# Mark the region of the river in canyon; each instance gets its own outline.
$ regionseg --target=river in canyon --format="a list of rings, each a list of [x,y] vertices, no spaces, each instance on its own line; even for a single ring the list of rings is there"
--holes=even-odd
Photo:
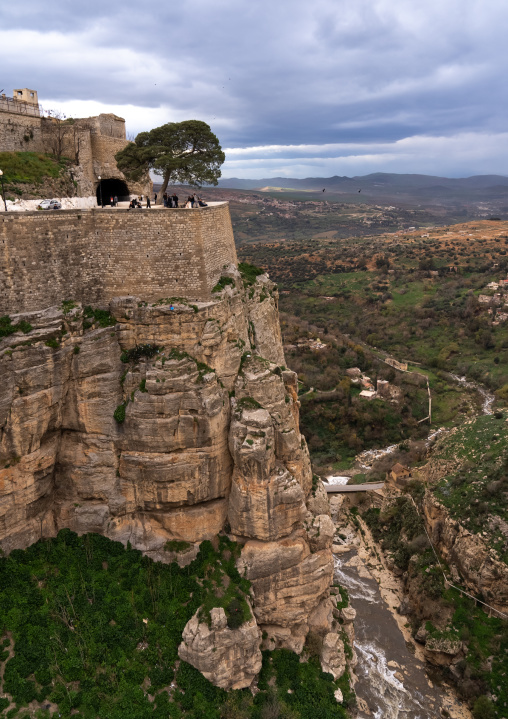
[[[335,581],[347,588],[351,605],[357,612],[355,623],[355,650],[358,660],[355,672],[358,679],[355,686],[359,706],[357,717],[361,719],[432,719],[448,716],[458,719],[470,716],[466,708],[459,705],[451,692],[432,685],[425,672],[424,664],[410,651],[393,615],[382,598],[377,582],[356,558],[357,549],[352,550],[335,558]],[[449,714],[441,713],[442,708]]]
[[[393,614],[394,606],[389,607],[381,595],[378,583],[357,555],[357,549],[352,545],[350,551],[335,557],[335,580],[348,590],[351,605],[357,612],[355,623],[355,649],[358,660],[355,672],[358,679],[354,689],[359,699],[358,719],[437,719],[446,716],[456,719],[470,719],[471,715],[467,707],[459,702],[451,688],[434,686],[427,676],[424,663],[408,647],[406,639]],[[481,398],[481,414],[491,414],[495,397],[483,386],[459,376],[450,375],[451,379],[464,386],[477,392]],[[355,464],[362,471],[369,470],[375,460],[395,452],[399,445],[392,445],[381,449],[366,450],[357,456]],[[327,477],[328,484],[347,484],[350,478],[349,474]],[[425,440],[428,446],[447,429],[439,428],[431,431]]]

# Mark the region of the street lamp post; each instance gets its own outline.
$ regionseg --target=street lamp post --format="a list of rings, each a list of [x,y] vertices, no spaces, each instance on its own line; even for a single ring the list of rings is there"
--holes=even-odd
[[[100,203],[102,208],[105,206],[103,205],[102,192],[101,177],[99,174],[98,178],[99,182],[100,199]]]
[[[0,168],[0,178],[2,189],[2,197],[4,204],[4,208],[6,212],[7,210],[5,195],[4,186],[3,172]]]

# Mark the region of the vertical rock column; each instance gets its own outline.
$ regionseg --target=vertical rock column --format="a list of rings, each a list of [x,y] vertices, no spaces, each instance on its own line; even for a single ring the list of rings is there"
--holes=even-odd
[[[240,573],[250,580],[254,612],[261,629],[266,632],[271,649],[279,645],[301,653],[308,632],[315,622],[316,609],[324,632],[330,629],[333,620],[331,608],[327,605],[333,572],[333,563],[330,549],[333,533],[330,519],[325,515],[319,519],[320,537],[317,541],[313,515],[308,512],[305,501],[312,489],[312,477],[306,444],[299,431],[295,391],[296,375],[251,353],[246,355],[235,385],[229,443],[234,466],[228,514],[232,534],[240,541],[245,543],[239,563]]]

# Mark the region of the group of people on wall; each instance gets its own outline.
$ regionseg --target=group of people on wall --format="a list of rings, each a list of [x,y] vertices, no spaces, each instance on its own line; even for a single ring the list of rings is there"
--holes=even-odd
[[[203,200],[194,193],[193,195],[189,195],[184,206],[187,209],[201,207],[205,207],[208,205]],[[179,208],[179,199],[176,193],[171,194],[165,193],[163,195],[163,206],[166,208]],[[128,209],[143,209],[143,196],[132,198]],[[146,208],[151,209],[151,203],[150,196],[146,195]],[[117,206],[119,199],[111,197],[111,206]],[[157,195],[155,192],[155,204],[157,201]]]
[[[164,207],[173,208],[179,208],[179,199],[175,192],[172,196],[167,193],[163,193],[163,203]],[[157,194],[155,194],[155,203],[157,200]]]
[[[186,209],[190,209],[194,207],[208,207],[208,206],[201,197],[198,197],[195,192],[193,195],[189,195],[183,207]],[[164,207],[182,207],[178,203],[178,195],[175,193],[169,195],[165,192],[162,197],[162,200]],[[133,197],[129,204],[129,210],[143,209],[143,194],[138,197]],[[115,207],[118,206],[118,197],[111,197],[111,207]],[[146,208],[150,209],[152,206],[149,195],[146,195]],[[155,198],[154,202],[157,203],[157,193],[155,193]]]
[[[185,204],[184,207],[188,209],[196,207],[206,207],[207,205],[195,192],[193,195],[189,195]],[[171,208],[179,208],[179,199],[175,192],[171,195],[167,193],[163,193],[163,203],[164,207]],[[155,203],[157,200],[157,194],[155,194]]]

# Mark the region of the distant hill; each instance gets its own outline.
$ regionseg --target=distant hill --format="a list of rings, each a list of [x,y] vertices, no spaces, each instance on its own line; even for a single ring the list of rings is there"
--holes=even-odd
[[[351,193],[359,190],[373,194],[389,195],[399,193],[413,195],[420,191],[430,194],[444,192],[461,194],[487,190],[491,188],[498,192],[501,187],[508,187],[508,177],[497,175],[481,175],[464,178],[449,178],[416,174],[374,173],[368,175],[351,177],[343,176],[304,178],[304,179],[280,177],[266,178],[255,180],[236,178],[222,178],[219,182],[220,187],[247,190],[260,190],[265,187],[315,191],[324,189],[328,192],[341,193]]]

